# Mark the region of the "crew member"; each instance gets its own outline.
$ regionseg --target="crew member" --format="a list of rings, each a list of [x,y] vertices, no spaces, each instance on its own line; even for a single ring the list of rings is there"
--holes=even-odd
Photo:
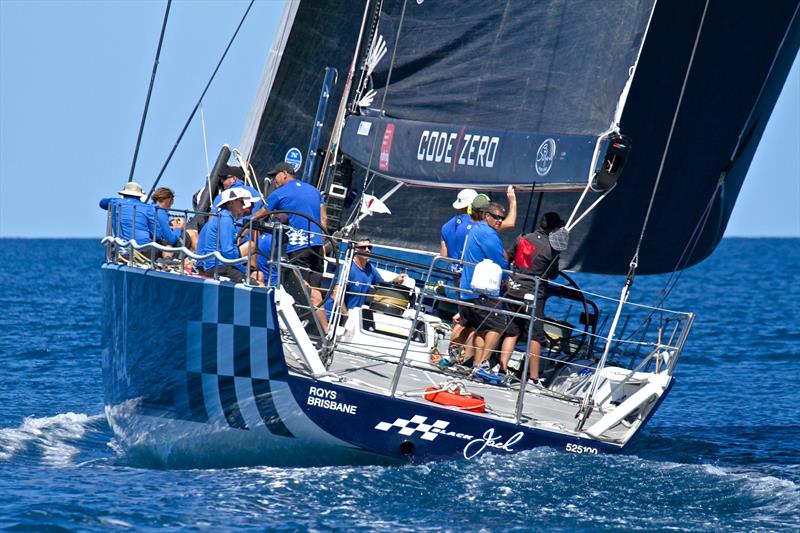
[[[277,187],[267,198],[265,207],[258,210],[253,216],[253,220],[260,220],[273,211],[280,210],[294,211],[303,214],[288,213],[290,230],[287,236],[288,240],[287,253],[289,262],[302,268],[302,276],[315,291],[320,286],[324,264],[322,229],[327,226],[327,216],[321,193],[312,185],[296,179],[296,172],[292,166],[286,163],[278,163],[268,173]],[[315,300],[319,297],[319,293],[312,296]]]
[[[140,184],[129,181],[119,193],[120,198],[104,198],[98,203],[103,210],[111,210],[112,218],[112,234],[127,241],[133,239],[140,245],[152,242],[155,225],[155,212],[154,205],[145,203],[146,196]]]
[[[239,248],[237,247],[235,220],[241,218],[244,213],[244,205],[245,199],[250,197],[249,191],[237,188],[231,188],[224,191],[220,200],[218,213],[211,215],[208,222],[204,225],[200,233],[198,243],[198,255],[205,255],[218,251],[224,257],[228,259],[237,259],[241,257]],[[216,271],[218,275],[226,276],[231,280],[238,283],[244,279],[245,268],[243,264],[230,265],[219,262],[214,255],[206,259],[198,260],[196,264],[199,272],[204,275],[212,275]]]
[[[500,204],[490,202],[482,212],[483,220],[473,224],[464,247],[464,262],[460,284],[462,290],[461,299],[466,302],[498,310],[503,305],[496,297],[500,294],[480,295],[471,292],[475,265],[487,258],[505,270],[507,266],[502,243],[497,232],[505,218],[505,211]],[[506,326],[506,317],[502,313],[492,310],[480,309],[467,305],[461,305],[459,314],[464,326],[475,330],[474,336],[475,356],[473,360],[473,368],[478,369],[483,362],[488,360]]]
[[[366,300],[367,293],[374,284],[384,282],[383,278],[369,260],[368,254],[372,251],[372,244],[369,238],[362,238],[357,242],[355,247],[356,251],[351,264],[347,281],[344,287],[345,292],[341,310],[342,316],[346,316],[349,309],[354,309],[362,306]],[[334,302],[342,289],[341,272],[337,276],[331,297],[325,303],[325,324],[327,330],[327,323],[330,318]],[[398,283],[402,283],[406,278],[406,274],[400,274],[390,281]],[[317,317],[322,318],[319,312]]]
[[[181,239],[182,229],[184,225],[183,219],[175,219],[170,222],[169,211],[174,203],[174,192],[170,189],[166,187],[161,187],[155,190],[151,198],[155,204],[156,224],[155,236],[157,241],[161,244],[168,244],[172,246],[176,245]]]
[[[461,363],[465,363],[474,357],[474,330],[466,325],[459,312],[452,317],[452,327],[449,353]],[[484,211],[490,202],[489,197],[485,194],[477,194],[468,207],[468,219],[457,227],[454,236],[454,246],[458,251],[458,258],[463,260],[463,248],[471,229],[483,219]],[[451,294],[453,298],[460,299],[460,294]],[[460,262],[457,267],[460,274],[461,270]],[[460,278],[456,278],[456,282],[460,284]]]
[[[262,197],[258,190],[244,183],[243,179],[245,174],[242,168],[238,166],[226,166],[218,173],[220,190],[211,205],[210,211],[214,212],[217,210],[222,197],[222,191],[234,188],[240,188],[249,191],[250,195],[254,200],[253,212],[259,210],[263,205]],[[206,215],[194,216],[185,232],[190,238],[193,249],[196,249],[199,229],[202,229]],[[193,195],[192,199],[193,211],[200,213],[209,211],[208,205],[201,205],[200,203],[208,185],[205,185]],[[244,242],[249,241],[249,235],[241,241]]]
[[[474,189],[463,189],[458,194],[457,198],[451,206],[458,212],[442,226],[441,231],[440,256],[456,259],[460,259],[461,255],[461,250],[456,243],[456,233],[458,229],[462,224],[466,224],[470,219],[468,212],[468,208],[478,194]]]
[[[537,231],[524,235],[520,235],[505,253],[512,263],[511,268],[513,272],[508,283],[507,297],[519,300],[520,304],[513,310],[522,314],[530,313],[524,301],[525,294],[535,294],[535,303],[533,331],[529,349],[531,356],[529,364],[529,376],[532,383],[537,386],[541,385],[539,373],[541,346],[546,339],[542,319],[546,293],[546,280],[556,278],[559,274],[559,251],[553,249],[550,240],[550,234],[565,225],[558,213],[548,212],[542,216]],[[501,373],[506,372],[509,359],[520,335],[528,332],[528,320],[513,316],[501,349]],[[539,285],[539,291],[535,293],[535,280],[538,276],[542,280]]]
[[[242,168],[238,166],[227,166],[220,174],[220,185],[223,189],[223,191],[218,193],[212,204],[212,210],[217,209],[222,198],[222,193],[225,190],[232,188],[243,188],[250,192],[250,195],[253,199],[253,212],[257,211],[264,205],[258,190],[250,186],[245,184],[243,180],[244,172]]]
[[[458,253],[457,257],[461,257],[464,245],[470,230],[472,226],[471,222],[480,222],[483,218],[483,209],[492,201],[488,195],[482,193],[476,195],[467,211],[471,216],[467,223],[458,225],[454,234],[453,239],[454,245]],[[507,198],[509,205],[507,213],[497,229],[500,232],[515,228],[516,214],[516,194],[513,186],[509,185],[506,191]]]

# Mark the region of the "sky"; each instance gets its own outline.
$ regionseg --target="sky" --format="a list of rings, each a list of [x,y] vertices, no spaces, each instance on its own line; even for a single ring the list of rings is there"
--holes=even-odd
[[[154,0],[76,1],[0,0],[0,237],[100,237],[105,229],[105,212],[97,207],[98,198],[116,195],[128,178],[166,2]],[[134,178],[149,189],[247,6],[247,0],[175,0],[172,5],[153,94]],[[758,148],[726,232],[726,236],[800,236],[800,62],[797,58]],[[253,7],[205,99],[203,112],[211,165],[222,143],[238,146],[283,8],[283,0],[259,0]],[[190,195],[199,187],[207,170],[200,114],[189,128],[161,182],[177,191],[176,207],[190,207]],[[751,216],[768,211],[770,217]]]

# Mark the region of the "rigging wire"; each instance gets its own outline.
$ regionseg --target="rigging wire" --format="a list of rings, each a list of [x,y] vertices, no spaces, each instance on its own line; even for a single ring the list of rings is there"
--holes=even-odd
[[[212,191],[210,176],[210,169],[208,152],[206,131],[203,107],[201,103],[200,110],[201,126],[203,137],[206,171],[207,169],[206,180],[209,193],[209,210],[213,205],[211,197],[211,189]]]
[[[149,192],[145,201],[148,202],[153,192],[157,186],[176,150],[202,102],[221,65],[239,32],[243,24],[253,5],[255,0],[251,0],[232,36],[205,87],[182,129],[177,139],[165,161],[154,183]]]
[[[704,210],[685,246],[669,277],[662,292],[661,298],[656,306],[660,307],[669,295],[671,291],[676,285],[686,265],[690,260],[694,253],[709,219],[714,204],[720,190],[724,182],[724,172],[718,181]]]
[[[660,298],[653,308],[641,322],[625,339],[629,339],[647,327],[649,322],[657,312],[663,313],[662,307],[673,289],[677,286],[678,282],[684,271],[686,265],[690,260],[694,253],[707,224],[711,214],[712,208],[723,185],[726,176],[723,171],[714,189],[708,202],[684,248],[661,292]]]
[[[137,159],[147,115],[152,92],[164,37],[169,13],[172,0],[167,0],[160,36],[155,57],[149,86],[145,104],[136,143],[135,149],[129,174],[128,180],[129,184],[133,179]]]
[[[366,22],[370,9],[370,0],[366,0],[359,33],[354,54],[351,63],[345,82],[341,99],[334,123],[333,130],[328,145],[325,156],[322,162],[320,177],[317,184],[318,189],[321,185],[324,177],[328,170],[329,165],[335,165],[339,149],[339,143],[344,123],[347,105],[347,101],[352,84],[352,80],[356,65],[358,61],[358,54],[361,44],[364,32]]]

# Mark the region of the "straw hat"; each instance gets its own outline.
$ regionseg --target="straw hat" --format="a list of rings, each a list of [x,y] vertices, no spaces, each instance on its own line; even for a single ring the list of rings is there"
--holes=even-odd
[[[123,196],[129,196],[136,197],[142,200],[146,198],[141,185],[136,182],[131,181],[127,183],[122,190],[117,193]]]

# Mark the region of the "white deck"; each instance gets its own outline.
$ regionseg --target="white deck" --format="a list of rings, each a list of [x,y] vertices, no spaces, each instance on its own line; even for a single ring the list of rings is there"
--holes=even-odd
[[[516,407],[519,391],[516,382],[510,386],[498,386],[487,384],[453,372],[406,366],[401,374],[396,394],[398,398],[433,406],[439,405],[424,399],[423,394],[427,387],[437,387],[451,380],[459,380],[466,384],[467,390],[486,398],[487,413],[468,413],[473,416],[484,417],[514,423],[516,419]],[[520,423],[526,426],[576,436],[595,438],[575,430],[578,420],[575,416],[580,406],[578,399],[569,399],[544,389],[535,388],[529,384],[524,400]],[[364,355],[336,352],[328,370],[336,378],[323,378],[323,380],[340,378],[339,385],[369,392],[389,395],[392,379],[397,367],[396,363],[383,361]],[[630,429],[624,425],[620,423],[606,432],[601,440],[608,442],[621,442]],[[287,361],[292,371],[307,374],[299,359],[293,355],[292,345],[284,345],[287,350]],[[589,428],[602,417],[603,413],[595,409],[589,417],[584,427]],[[444,409],[454,409],[449,407],[439,406]]]

